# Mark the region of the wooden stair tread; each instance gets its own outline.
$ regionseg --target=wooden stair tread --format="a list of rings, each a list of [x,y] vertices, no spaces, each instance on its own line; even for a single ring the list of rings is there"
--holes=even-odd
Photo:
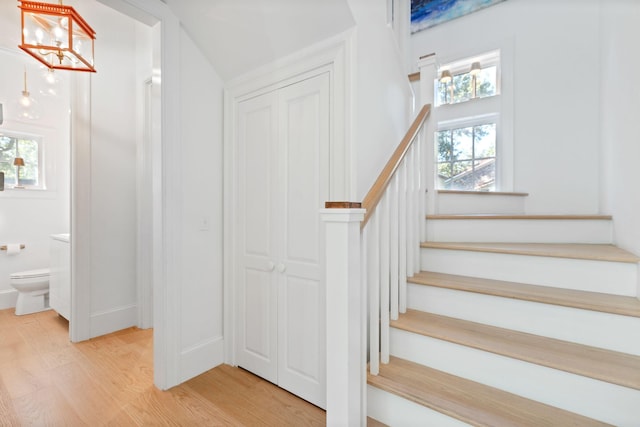
[[[472,277],[424,271],[422,271],[407,280],[411,283],[502,297],[589,310],[627,316],[640,317],[640,300],[634,297],[608,294],[578,290],[567,289]]]
[[[553,214],[538,215],[515,214],[440,214],[438,215],[428,215],[425,217],[429,220],[611,220],[613,216],[607,215],[569,215],[563,214],[559,215]]]
[[[437,190],[437,194],[449,194],[464,195],[495,196],[508,196],[523,197],[527,197],[529,194],[525,192],[511,192],[489,191],[477,191],[455,190]]]
[[[478,383],[402,359],[391,357],[390,363],[381,365],[379,376],[368,375],[368,384],[399,396],[475,426],[529,426],[533,427],[558,425],[567,426],[602,426],[609,425],[598,421]]]
[[[623,386],[640,390],[640,356],[632,355],[536,335],[414,310],[409,310],[397,320],[390,323],[396,328],[508,357]]]
[[[610,244],[590,244],[538,243],[474,242],[423,242],[420,247],[427,248],[483,252],[550,257],[630,263],[636,263],[640,262],[640,257]]]

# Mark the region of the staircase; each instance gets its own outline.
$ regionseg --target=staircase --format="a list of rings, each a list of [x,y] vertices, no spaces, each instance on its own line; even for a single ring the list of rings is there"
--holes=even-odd
[[[427,241],[421,244],[420,271],[408,279],[407,312],[391,323],[390,342],[391,363],[381,364],[379,375],[368,375],[368,416],[391,426],[442,426],[457,425],[506,426],[640,426],[640,302],[637,298],[639,258],[611,244],[612,220],[609,216],[493,214],[465,214],[430,215],[427,219]]]

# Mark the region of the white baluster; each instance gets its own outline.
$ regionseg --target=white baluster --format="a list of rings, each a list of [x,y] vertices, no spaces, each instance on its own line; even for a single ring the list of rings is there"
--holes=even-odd
[[[398,244],[398,233],[399,229],[398,218],[398,176],[395,175],[389,187],[389,202],[390,214],[389,218],[390,228],[390,316],[391,320],[397,320],[399,315],[398,300],[399,273],[398,256],[399,251]]]
[[[399,313],[406,313],[406,298],[407,262],[406,264],[407,254],[406,236],[407,230],[406,224],[407,215],[406,211],[407,207],[406,178],[406,166],[404,163],[398,171],[399,187],[398,193],[399,199],[398,221],[399,225],[399,237],[398,241],[399,253],[399,293]]]
[[[414,275],[420,271],[420,255],[421,221],[421,204],[420,200],[421,196],[420,188],[420,173],[421,169],[420,160],[420,149],[419,142],[417,141],[412,145],[414,168],[414,174],[413,179],[414,185],[414,189],[412,197],[414,201],[414,217],[413,215],[414,225],[413,243],[412,252],[414,257],[413,268]]]
[[[420,149],[420,157],[419,161],[420,169],[420,185],[419,198],[421,207],[420,212],[420,241],[422,242],[427,240],[426,230],[427,198],[427,186],[426,169],[425,165],[427,160],[426,155],[427,146],[426,142],[427,140],[424,129],[423,129],[418,136],[418,142]]]
[[[390,285],[389,276],[389,252],[389,236],[390,229],[389,218],[389,191],[387,188],[378,208],[378,213],[380,236],[380,329],[380,340],[381,362],[385,364],[389,363],[389,299],[390,301],[389,290]]]
[[[407,276],[414,276],[414,260],[415,260],[413,252],[415,230],[414,211],[415,200],[414,193],[414,173],[413,150],[410,149],[405,158],[405,162],[407,170],[406,205],[406,221],[407,225],[406,232],[406,239],[407,253],[406,251]]]
[[[362,314],[363,316],[362,323],[366,328],[369,320],[368,313],[368,300],[367,296],[369,291],[368,272],[369,259],[368,257],[369,253],[368,238],[370,227],[368,223],[361,231],[360,262],[361,274],[361,289],[363,289],[363,297],[361,302],[363,307]],[[367,330],[362,330],[362,343],[366,353],[368,342]],[[367,355],[365,355],[365,367],[367,360]]]
[[[369,333],[370,359],[369,364],[371,373],[375,375],[379,374],[379,351],[380,347],[379,340],[380,287],[379,262],[380,257],[379,250],[379,227],[378,212],[374,212],[367,225],[369,234],[367,239],[369,248],[368,259],[369,303],[369,316],[370,320],[369,325]]]

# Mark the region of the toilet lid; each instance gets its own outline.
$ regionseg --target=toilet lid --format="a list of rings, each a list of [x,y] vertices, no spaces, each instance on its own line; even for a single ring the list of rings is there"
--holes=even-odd
[[[13,273],[10,276],[11,279],[22,279],[31,278],[44,277],[50,275],[50,271],[47,267],[46,269],[39,269],[19,272]]]

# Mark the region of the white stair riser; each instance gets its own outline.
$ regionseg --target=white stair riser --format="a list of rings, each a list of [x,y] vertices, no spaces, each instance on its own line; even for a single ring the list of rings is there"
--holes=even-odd
[[[612,314],[499,297],[421,285],[409,284],[407,292],[409,308],[470,321],[562,340],[626,353],[640,355],[640,339],[632,339],[640,334],[640,318]]]
[[[407,289],[408,307],[412,309],[470,321],[532,334],[625,353],[640,355],[640,340],[629,338],[638,335],[640,328],[640,318],[566,307],[492,296],[420,285],[410,284]]]
[[[391,351],[393,355],[443,371],[516,394],[524,397],[619,426],[637,426],[640,403],[640,391],[509,358],[455,344],[395,329],[391,333]]]
[[[405,399],[397,395],[385,391],[372,386],[368,384],[367,391],[367,408],[368,416],[389,426],[398,427],[434,426],[441,427],[466,427],[470,425],[426,407]]]
[[[435,213],[442,214],[524,214],[525,210],[525,197],[516,196],[496,195],[450,194],[438,194],[436,202]]]
[[[454,242],[504,242],[527,243],[595,243],[608,244],[612,242],[612,226],[611,221],[599,220],[481,220],[477,219],[453,220],[442,220],[427,220],[427,241]]]
[[[636,296],[638,284],[638,264],[534,256],[426,248],[422,248],[421,253],[421,270],[532,284],[629,296]]]

